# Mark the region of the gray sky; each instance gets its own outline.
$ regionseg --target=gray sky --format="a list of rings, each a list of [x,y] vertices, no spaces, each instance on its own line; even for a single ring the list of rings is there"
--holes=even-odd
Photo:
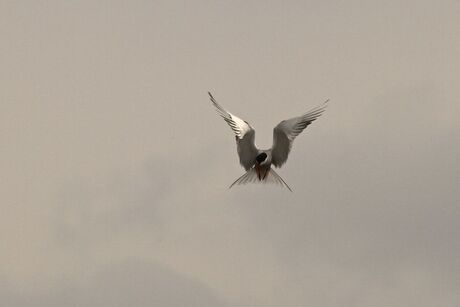
[[[460,2],[452,1],[48,1],[0,1],[0,133],[1,143],[0,176],[0,306],[458,306],[460,302],[460,216],[458,184],[460,180],[460,136],[459,107]],[[295,192],[267,186],[226,187],[244,172],[239,165],[231,129],[215,114],[206,93],[209,89],[225,108],[250,122],[257,129],[256,142],[262,147],[271,147],[272,129],[280,120],[298,115],[328,98],[332,100],[325,114],[297,138],[287,164],[278,172]]]

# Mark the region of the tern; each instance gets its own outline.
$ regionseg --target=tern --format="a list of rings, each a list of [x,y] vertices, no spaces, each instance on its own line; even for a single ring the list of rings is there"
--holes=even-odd
[[[227,111],[221,106],[217,102],[211,93],[208,92],[211,100],[218,113],[227,123],[231,128],[235,135],[240,164],[247,172],[233,182],[229,188],[235,185],[251,183],[273,183],[278,184],[287,188],[292,192],[291,188],[287,184],[273,169],[272,165],[279,168],[286,162],[295,138],[309,125],[319,117],[325,111],[329,98],[322,104],[309,110],[309,111],[300,116],[281,121],[273,130],[273,144],[270,149],[264,150],[257,148],[255,141],[255,131],[251,125],[247,122]]]

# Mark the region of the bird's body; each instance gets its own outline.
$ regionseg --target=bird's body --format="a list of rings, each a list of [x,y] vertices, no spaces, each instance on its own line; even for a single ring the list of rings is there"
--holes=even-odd
[[[258,177],[259,180],[265,180],[269,171],[270,171],[271,165],[271,150],[260,150],[258,155],[256,156],[254,166],[256,170]]]
[[[273,145],[270,149],[264,150],[258,149],[255,143],[255,130],[245,121],[228,112],[217,103],[212,94],[208,92],[211,100],[220,116],[227,122],[234,132],[237,145],[237,150],[241,164],[247,172],[233,183],[230,187],[236,184],[244,184],[252,182],[267,182],[276,183],[286,187],[291,190],[282,178],[273,170],[272,165],[276,167],[281,167],[286,161],[295,137],[324,112],[325,107],[328,100],[322,105],[313,109],[301,116],[282,121],[274,128],[273,135]]]

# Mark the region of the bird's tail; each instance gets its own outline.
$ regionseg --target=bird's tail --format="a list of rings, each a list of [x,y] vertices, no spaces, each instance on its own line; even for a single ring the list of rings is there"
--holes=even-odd
[[[263,179],[259,179],[258,175],[255,169],[255,167],[253,167],[250,169],[244,174],[232,183],[229,188],[231,188],[235,185],[243,185],[249,183],[270,183],[280,185],[287,188],[288,189],[292,192],[291,188],[290,188],[284,180],[271,168],[267,171],[267,175]]]

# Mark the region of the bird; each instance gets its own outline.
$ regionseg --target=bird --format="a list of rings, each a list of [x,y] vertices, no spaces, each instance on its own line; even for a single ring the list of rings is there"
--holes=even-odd
[[[246,173],[234,181],[229,187],[230,189],[235,185],[240,185],[250,183],[274,183],[283,186],[292,191],[288,184],[274,170],[272,166],[279,168],[286,163],[287,159],[292,147],[294,140],[300,133],[323,113],[330,99],[328,99],[320,105],[313,108],[302,115],[281,121],[273,130],[273,144],[271,148],[263,150],[258,148],[255,143],[255,130],[248,122],[238,117],[224,109],[216,100],[210,92],[208,92],[211,101],[217,112],[227,123],[234,132],[240,164],[245,169]]]

